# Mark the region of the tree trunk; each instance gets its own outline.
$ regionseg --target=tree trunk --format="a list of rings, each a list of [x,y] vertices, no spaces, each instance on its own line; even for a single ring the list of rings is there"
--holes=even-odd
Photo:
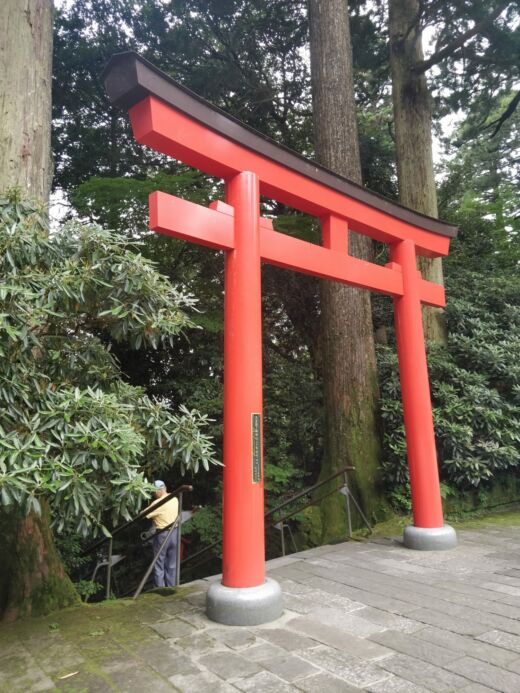
[[[1,0],[0,6],[0,192],[13,187],[19,187],[23,195],[47,202],[52,178],[51,145],[52,26],[53,8],[52,0]]]
[[[0,194],[9,188],[18,187],[22,195],[48,203],[52,172],[50,142],[51,122],[52,31],[53,9],[52,0],[1,0],[0,10]],[[25,516],[16,511],[6,512],[0,509],[0,618],[12,620],[24,615],[39,614],[70,604],[78,599],[71,582],[66,575],[53,543],[48,505],[42,502],[42,513]]]
[[[425,75],[413,70],[424,58],[422,47],[422,33],[419,20],[420,0],[389,0],[390,63],[392,76],[392,91],[396,146],[396,155],[400,202],[410,208],[436,218],[438,213],[432,151],[432,137],[431,100]],[[446,330],[442,309],[430,307],[423,307],[423,324],[426,339],[442,343],[446,341]],[[418,267],[426,279],[443,284],[442,259],[418,258]]]
[[[380,501],[380,437],[377,423],[378,389],[370,298],[369,292],[324,280],[321,284],[321,355],[324,389],[325,422],[323,478],[349,464],[357,467],[350,484],[367,512],[373,515]],[[354,92],[348,8],[346,0],[309,0],[311,68],[316,158],[326,167],[356,182],[361,182],[361,171]],[[346,522],[344,497],[336,493],[322,504],[323,541],[345,535]],[[349,246],[351,255],[366,259],[372,259],[372,242],[368,237],[350,233]]]
[[[41,515],[33,513],[26,517],[17,511],[0,513],[0,554],[2,558],[2,570],[0,574],[0,614],[3,621],[12,621],[20,617],[45,614],[78,601],[78,596],[64,571],[60,557],[55,548],[50,527],[50,513],[47,503],[43,501]]]

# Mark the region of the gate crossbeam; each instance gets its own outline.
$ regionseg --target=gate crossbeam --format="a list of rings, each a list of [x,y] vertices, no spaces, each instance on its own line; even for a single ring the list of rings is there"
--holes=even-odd
[[[395,263],[381,266],[348,255],[346,251],[348,229],[345,223],[345,251],[320,246],[273,230],[272,220],[260,217],[260,256],[264,262],[281,267],[355,286],[369,289],[394,297],[403,296],[403,285],[401,267]],[[150,228],[166,235],[195,242],[218,250],[233,250],[234,244],[233,207],[220,201],[213,203],[207,208],[162,192],[152,192],[149,198]],[[420,278],[420,298],[422,303],[438,307],[445,307],[445,296],[444,287]]]

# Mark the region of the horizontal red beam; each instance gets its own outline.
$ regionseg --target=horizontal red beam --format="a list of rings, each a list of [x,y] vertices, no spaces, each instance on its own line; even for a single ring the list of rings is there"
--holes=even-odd
[[[399,267],[395,264],[385,267],[349,256],[344,252],[323,247],[274,231],[270,219],[261,218],[260,253],[264,262],[281,267],[394,296],[403,296],[402,276]],[[213,203],[210,209],[161,192],[155,192],[150,195],[150,228],[170,236],[199,243],[216,249],[230,250],[234,248],[233,207],[221,202]],[[427,304],[441,307],[445,305],[444,290],[442,286],[423,280],[421,286],[421,301]]]
[[[208,174],[228,180],[241,171],[252,171],[259,176],[261,194],[312,215],[321,218],[334,214],[347,220],[351,229],[388,244],[405,239],[412,239],[419,254],[431,257],[447,255],[450,241],[448,237],[428,232],[364,203],[347,196],[259,154],[217,133],[156,98],[149,96],[132,107],[129,112],[135,138],[141,143],[175,158]]]

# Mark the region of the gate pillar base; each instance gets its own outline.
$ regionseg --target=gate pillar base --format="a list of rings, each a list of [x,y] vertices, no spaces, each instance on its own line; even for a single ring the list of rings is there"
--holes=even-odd
[[[225,586],[220,583],[212,583],[207,593],[206,604],[206,613],[209,619],[225,625],[243,626],[258,625],[276,620],[282,615],[283,608],[282,601],[282,592],[279,584],[274,579],[266,578],[265,582],[258,586],[242,588]]]
[[[403,536],[404,546],[410,549],[426,551],[445,550],[457,547],[457,537],[454,528],[449,525],[433,528],[426,528],[410,525],[404,529]]]

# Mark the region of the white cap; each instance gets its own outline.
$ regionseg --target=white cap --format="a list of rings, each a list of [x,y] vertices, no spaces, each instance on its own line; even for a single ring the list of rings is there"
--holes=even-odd
[[[156,480],[154,483],[155,487],[158,489],[166,488],[164,481],[160,480]]]

